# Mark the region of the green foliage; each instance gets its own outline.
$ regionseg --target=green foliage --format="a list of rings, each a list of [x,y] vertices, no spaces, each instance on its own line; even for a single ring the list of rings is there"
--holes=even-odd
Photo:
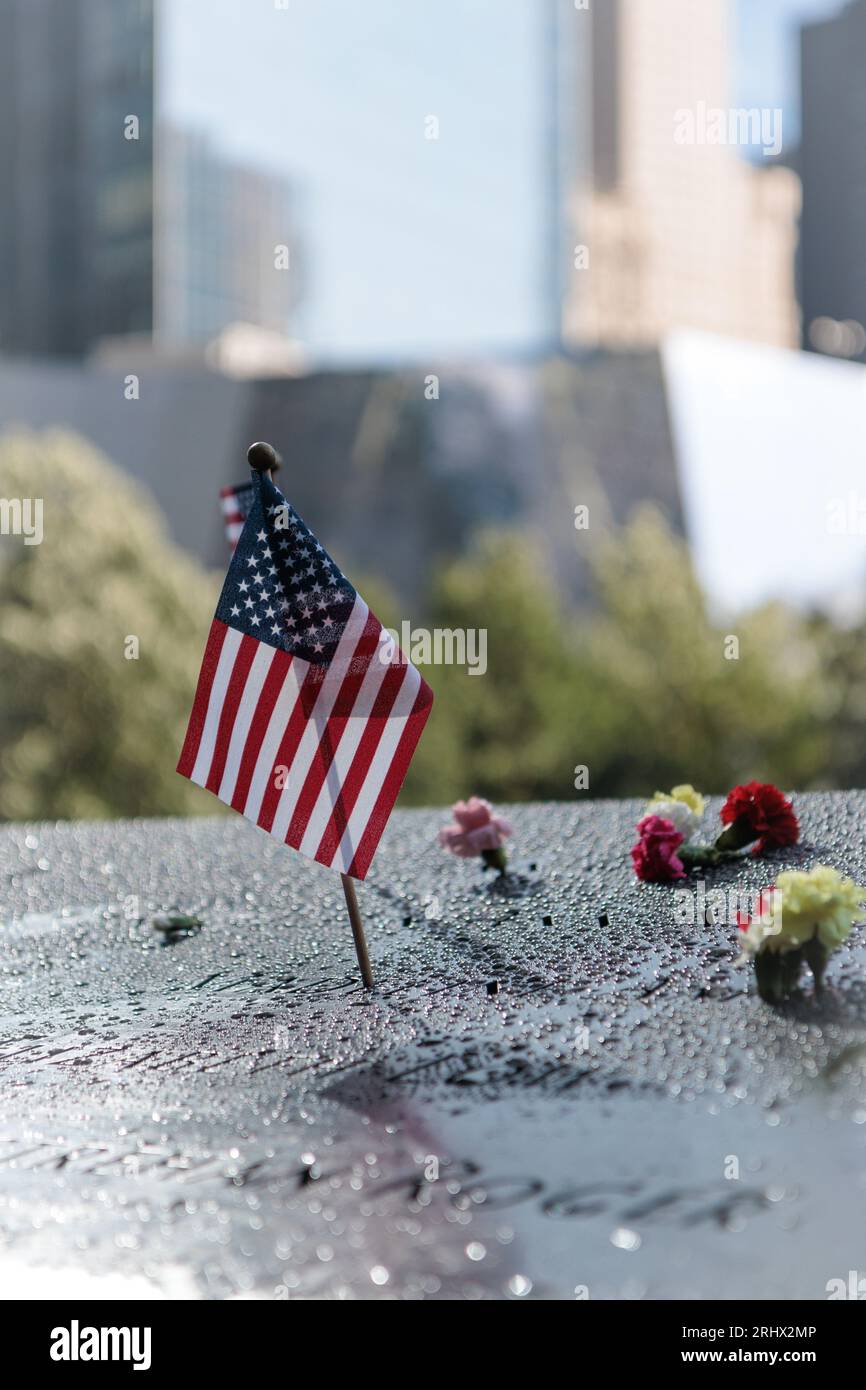
[[[577,734],[594,774],[593,791],[606,794],[640,794],[687,780],[709,791],[724,791],[733,783],[754,777],[802,788],[814,783],[830,755],[829,732],[820,719],[823,682],[818,648],[809,640],[803,618],[779,605],[766,606],[722,628],[713,622],[694,574],[686,541],[672,534],[659,512],[644,506],[624,530],[603,540],[593,564],[601,614],[589,626]]]
[[[569,620],[560,615],[556,591],[539,570],[528,545],[516,537],[487,537],[475,556],[447,567],[434,588],[432,624],[488,626],[490,670],[483,678],[445,667],[426,672],[437,695],[434,711],[407,781],[406,800],[441,802],[474,792],[507,799],[574,796],[574,768],[589,768],[589,795],[645,795],[688,779],[706,791],[720,792],[751,777],[775,781],[788,788],[847,783],[847,765],[831,719],[843,682],[829,687],[824,673],[826,639],[832,633],[838,649],[840,635],[779,605],[764,607],[724,629],[712,621],[693,570],[686,542],[672,533],[659,511],[644,506],[628,526],[596,542],[590,560],[598,603],[590,612]],[[847,752],[866,723],[861,684],[858,705],[852,681],[846,682]],[[739,656],[732,657],[731,636],[739,641]],[[844,644],[849,657],[858,652],[854,641]]]
[[[574,689],[581,665],[572,626],[560,616],[550,585],[525,544],[512,534],[482,535],[475,553],[446,567],[436,580],[431,597],[431,625],[448,629],[487,628],[487,673],[475,675],[455,666],[430,666],[423,671],[434,692],[434,706],[407,779],[405,798],[416,803],[439,802],[474,793],[514,799],[567,796],[572,785],[568,770],[574,765]]]
[[[413,614],[413,626],[487,630],[487,672],[480,676],[450,665],[423,668],[437,699],[404,788],[403,804],[439,804],[476,793],[502,800],[574,797],[575,767],[589,768],[589,795],[646,795],[684,780],[716,793],[753,776],[789,789],[866,783],[866,633],[772,604],[725,628],[712,619],[693,571],[687,545],[654,509],[642,508],[625,528],[594,537],[589,559],[597,601],[583,613],[564,615],[555,587],[526,538],[509,533],[483,533],[471,553],[445,565],[434,578],[426,616]],[[0,443],[0,496],[44,498],[44,542],[30,547],[14,535],[0,540],[0,819],[92,817],[217,811],[220,804],[174,772],[220,580],[206,575],[168,541],[155,509],[142,492],[89,446],[70,435],[7,435]],[[399,609],[382,585],[358,579],[360,589],[385,624],[399,626]],[[125,659],[126,640],[138,637],[139,659]]]
[[[20,536],[3,536],[0,542],[0,814],[7,819],[95,817],[215,811],[217,802],[175,774],[176,764],[219,585],[169,543],[156,510],[143,492],[82,440],[63,433],[13,434],[0,440],[0,497],[42,497],[45,502],[43,544],[27,546]],[[124,657],[128,636],[139,638],[139,660]]]

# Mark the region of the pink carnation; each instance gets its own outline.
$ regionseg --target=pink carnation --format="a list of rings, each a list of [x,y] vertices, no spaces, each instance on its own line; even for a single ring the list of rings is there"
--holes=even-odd
[[[469,858],[502,848],[503,840],[512,834],[512,827],[508,821],[494,812],[489,802],[476,796],[466,801],[459,801],[452,806],[453,823],[441,828],[438,834],[439,844],[459,857]]]
[[[684,867],[676,852],[684,839],[683,835],[670,820],[654,815],[647,815],[636,826],[640,839],[630,852],[637,877],[645,881],[669,881],[685,877]]]

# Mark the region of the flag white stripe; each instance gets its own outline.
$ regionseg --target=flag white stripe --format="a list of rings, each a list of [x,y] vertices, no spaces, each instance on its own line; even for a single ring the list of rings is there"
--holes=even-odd
[[[414,705],[420,685],[421,676],[413,666],[409,665],[382,736],[336,852],[330,862],[331,866],[347,872],[351,864],[393,760],[396,749]]]
[[[237,781],[247,737],[258,703],[265,680],[275,655],[275,649],[264,643],[260,642],[249,670],[234,721],[223,774],[218,793],[219,798],[228,804],[231,803]]]
[[[224,638],[216,671],[209,695],[207,712],[195,763],[189,779],[201,787],[206,784],[212,761],[222,709],[236,657],[242,641],[242,633],[228,627]]]
[[[267,791],[272,771],[281,742],[308,670],[310,664],[296,657],[288,669],[285,679],[275,703],[259,752],[250,785],[243,814],[258,824],[263,800]]]
[[[355,702],[350,719],[345,727],[306,827],[303,839],[299,847],[301,852],[314,857],[327,826],[363,734],[380,689],[392,666],[379,661],[378,654],[374,653]]]
[[[291,775],[282,791],[270,833],[283,841],[287,833],[310,766],[317,751],[344,679],[349,673],[353,654],[366,624],[369,613],[367,606],[361,598],[357,597],[342,634],[330,666],[318,692],[311,714],[306,723],[291,765]]]

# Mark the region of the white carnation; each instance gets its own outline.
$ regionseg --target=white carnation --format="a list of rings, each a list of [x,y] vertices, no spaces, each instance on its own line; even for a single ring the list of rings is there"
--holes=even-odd
[[[676,828],[683,836],[685,841],[690,841],[697,831],[702,819],[684,802],[672,799],[660,800],[655,798],[648,808],[649,812],[672,822]]]

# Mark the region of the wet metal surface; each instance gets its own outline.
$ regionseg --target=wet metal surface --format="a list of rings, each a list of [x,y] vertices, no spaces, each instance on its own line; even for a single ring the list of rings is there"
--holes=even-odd
[[[736,928],[678,921],[671,888],[635,882],[628,859],[637,802],[513,807],[518,879],[512,893],[497,892],[475,863],[452,860],[434,842],[441,812],[395,814],[360,897],[378,984],[371,996],[360,987],[339,879],[238,820],[12,827],[0,831],[2,970],[0,1023],[0,1293],[43,1278],[46,1292],[142,1292],[194,1297],[492,1298],[827,1297],[827,1281],[866,1269],[866,928],[857,929],[829,967],[830,997],[775,1014],[753,995],[747,970],[734,968]],[[794,853],[717,870],[705,888],[759,888],[782,867],[827,862],[865,881],[866,794],[797,797],[805,839]],[[201,928],[171,932],[153,928],[155,914],[192,916]]]

